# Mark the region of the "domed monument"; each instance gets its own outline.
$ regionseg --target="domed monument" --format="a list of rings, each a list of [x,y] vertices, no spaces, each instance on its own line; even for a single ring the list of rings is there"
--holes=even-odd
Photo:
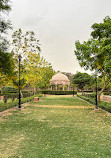
[[[67,76],[63,74],[60,72],[59,72],[53,76],[52,77],[51,81],[50,79],[51,90],[53,90],[53,88],[54,84],[57,91],[58,89],[58,85],[62,85],[63,92],[64,90],[64,86],[66,85],[67,86],[67,90],[69,90],[70,82],[70,81]]]

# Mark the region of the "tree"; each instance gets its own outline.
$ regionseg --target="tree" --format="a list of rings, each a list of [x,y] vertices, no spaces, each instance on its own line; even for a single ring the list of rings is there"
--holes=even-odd
[[[16,31],[15,31],[12,36],[13,41],[12,45],[13,45],[12,53],[14,54],[14,59],[16,72],[18,72],[18,56],[19,54],[23,57],[21,63],[23,72],[21,74],[21,80],[24,86],[25,84],[25,80],[27,84],[28,83],[29,79],[31,83],[34,84],[33,86],[35,87],[35,83],[34,81],[37,79],[37,73],[35,72],[35,68],[37,68],[37,65],[41,63],[38,62],[40,62],[39,60],[40,52],[39,39],[38,41],[35,37],[35,35],[33,31],[28,31],[24,34],[23,34],[21,29],[20,29]],[[14,84],[17,85],[19,84],[17,84],[18,82],[16,77],[13,81]],[[39,74],[38,72],[38,76],[39,78]],[[30,76],[30,79],[29,78],[28,76]],[[35,74],[36,76],[36,77],[34,76]],[[32,77],[31,75],[32,73]],[[37,72],[37,69],[36,70]]]
[[[111,82],[111,18],[108,16],[103,19],[103,23],[97,23],[93,24],[91,28],[92,28],[91,37],[86,43],[85,40],[82,44],[78,41],[75,42],[76,48],[75,52],[74,50],[76,56],[79,61],[80,66],[86,68],[84,69],[89,69],[92,71],[97,71],[98,75],[100,75],[102,78],[104,82],[101,91],[99,91],[98,95],[98,99],[100,102],[100,97],[102,93],[110,82]]]
[[[0,72],[3,73],[8,74],[6,75],[11,76],[14,70],[14,63],[12,54],[10,53],[5,52],[5,53],[0,50]]]
[[[9,26],[11,26],[9,21],[6,21],[4,17],[3,16],[4,14],[9,12],[11,9],[10,5],[9,4],[9,0],[0,0],[0,72],[2,72],[9,75],[12,73],[13,69],[12,62],[13,64],[12,59],[12,55],[9,53],[7,53],[8,48],[9,44],[9,43],[4,36],[4,34],[6,34],[8,29],[12,27]]]
[[[73,80],[74,84],[77,84],[78,88],[81,89],[82,93],[83,91],[83,89],[86,84],[89,85],[90,85],[90,79],[91,79],[90,75],[89,75],[86,73],[77,72],[77,73],[78,74],[74,75]]]
[[[13,41],[12,43],[13,47],[12,51],[14,55],[14,57],[17,63],[18,63],[18,55],[20,54],[25,58],[23,59],[27,59],[29,55],[29,52],[32,52],[38,54],[36,53],[40,53],[41,49],[40,48],[39,40],[35,37],[35,33],[32,31],[28,31],[24,34],[23,34],[21,29],[20,29],[16,31],[15,31],[12,36]]]
[[[25,70],[24,77],[26,78],[27,82],[27,84],[34,88],[34,95],[36,92],[36,88],[40,88],[42,89],[47,87],[48,85],[49,87],[49,81],[54,73],[54,72],[51,65],[42,58],[44,57],[41,57],[39,53],[37,54],[30,52],[30,55],[29,55],[27,60],[24,62]]]
[[[49,63],[44,60],[44,64],[43,67],[41,67],[42,72],[41,70],[42,74],[42,78],[39,83],[39,88],[44,89],[45,89],[50,86],[50,80],[55,73],[50,63]]]
[[[11,8],[9,4],[9,0],[0,0],[0,20],[1,18],[0,23],[0,33],[6,33],[8,28],[10,28],[10,22],[5,20],[4,19],[2,12],[3,13],[8,13],[11,9]],[[1,40],[2,40],[2,39],[1,38]],[[1,43],[1,42],[0,41],[0,43]]]
[[[23,69],[23,73],[21,74],[21,78],[23,78],[26,80],[26,84],[34,88],[34,95],[36,92],[36,88],[43,88],[48,85],[49,81],[52,76],[51,75],[53,74],[53,70],[51,66],[48,62],[45,61],[43,57],[41,57],[40,52],[41,51],[39,41],[35,36],[34,32],[32,31],[28,31],[24,34],[23,34],[21,29],[18,29],[20,30],[14,32],[12,36],[13,40],[13,47],[12,51],[14,55],[15,64],[16,66],[16,71],[18,68],[18,56],[20,53],[23,57],[22,61]]]

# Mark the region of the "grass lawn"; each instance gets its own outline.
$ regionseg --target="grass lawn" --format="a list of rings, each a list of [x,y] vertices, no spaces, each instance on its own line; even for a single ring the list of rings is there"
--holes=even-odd
[[[97,111],[94,111],[92,105],[76,97],[66,97],[60,96],[52,97],[49,96],[42,98],[40,102],[27,104],[23,105],[21,111],[11,111],[12,115],[2,116],[0,118],[0,158],[69,158],[111,158],[111,115],[101,110]],[[55,107],[37,107],[37,105],[52,105]],[[90,108],[76,108],[76,106],[86,106]],[[67,106],[75,106],[75,108],[67,108]],[[60,105],[62,107],[57,108],[56,105]]]
[[[84,102],[82,101],[84,100],[80,101],[79,99],[79,102],[77,97],[72,97],[71,95],[67,96],[61,95],[57,95],[53,96],[49,95],[49,96],[41,98],[40,101],[41,102],[36,103],[39,105],[57,105],[72,106],[87,106],[91,105],[91,104]],[[31,104],[35,104],[34,102],[31,102]]]

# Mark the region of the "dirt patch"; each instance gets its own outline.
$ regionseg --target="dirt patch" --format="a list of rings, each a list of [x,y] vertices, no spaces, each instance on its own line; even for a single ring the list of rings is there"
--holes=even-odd
[[[53,108],[69,108],[82,109],[94,108],[94,106],[71,106],[57,105],[52,106],[54,105],[40,105],[34,104],[36,105],[32,105],[36,107],[40,107]]]
[[[12,109],[8,109],[2,112],[0,112],[0,117],[2,117],[12,115],[13,110],[14,111],[17,111],[17,108],[10,108]]]
[[[11,108],[4,111],[0,112],[0,121],[4,120],[3,119],[3,117],[12,115],[14,111],[18,111],[18,107],[13,107],[15,108]],[[29,106],[29,104],[27,102],[26,104],[22,104],[22,109],[21,107],[22,112],[24,110],[26,110],[25,106]]]
[[[67,98],[71,98],[72,97],[73,99],[73,95],[48,95],[47,93],[46,97],[55,98],[61,97],[64,98],[62,97]],[[74,97],[77,97],[77,95],[74,95]]]

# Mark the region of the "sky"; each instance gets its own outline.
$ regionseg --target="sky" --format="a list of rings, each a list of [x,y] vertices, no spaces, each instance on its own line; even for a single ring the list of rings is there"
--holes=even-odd
[[[90,38],[91,28],[92,24],[102,22],[104,18],[108,15],[111,17],[111,0],[11,0],[11,6],[12,10],[9,14],[9,18],[11,21],[13,28],[13,30],[9,31],[9,36],[11,36],[13,32],[21,28],[25,34],[26,31],[34,31],[37,39],[40,40],[41,48],[42,51],[41,54],[52,66],[55,71],[67,72],[75,74],[77,71],[81,72],[85,72],[84,68],[81,68],[76,57],[74,53],[74,50],[76,50],[75,45],[75,41],[78,40],[81,42],[86,41]],[[89,71],[85,71],[88,73],[92,73]]]

